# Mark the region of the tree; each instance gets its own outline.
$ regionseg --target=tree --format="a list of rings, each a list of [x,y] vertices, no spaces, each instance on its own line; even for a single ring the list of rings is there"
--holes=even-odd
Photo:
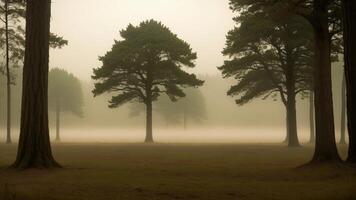
[[[186,72],[181,68],[186,67],[193,68],[195,65],[193,61],[197,58],[196,53],[193,53],[189,44],[179,38],[166,27],[160,23],[153,20],[143,22],[138,26],[129,25],[126,30],[121,30],[122,41],[116,41],[111,50],[104,57],[99,58],[102,63],[102,67],[95,69],[93,79],[97,81],[93,92],[95,96],[108,92],[116,92],[117,94],[111,98],[109,107],[114,108],[129,102],[139,102],[145,104],[146,108],[146,137],[145,141],[149,143],[153,142],[152,123],[152,102],[157,100],[161,94],[166,94],[172,101],[176,101],[180,98],[186,97],[181,87],[197,87],[202,85],[203,81],[197,79],[195,75]]]
[[[222,53],[229,56],[233,59],[225,62],[223,66],[219,68],[222,72],[225,78],[234,77],[239,81],[228,91],[228,95],[233,96],[238,96],[237,104],[242,105],[256,98],[262,97],[264,99],[269,97],[276,98],[278,94],[286,108],[287,140],[289,146],[300,146],[297,133],[296,104],[296,96],[310,90],[310,86],[312,81],[312,58],[313,54],[310,44],[312,40],[312,31],[306,22],[299,17],[294,16],[284,20],[275,20],[266,12],[259,12],[260,10],[251,11],[247,8],[255,3],[245,5],[244,2],[232,1],[232,8],[240,14],[234,19],[238,25],[234,30],[230,31],[227,37],[227,46]]]
[[[347,113],[348,121],[349,143],[349,151],[347,161],[350,163],[356,163],[356,133],[355,129],[356,119],[356,109],[354,105],[356,100],[356,84],[355,80],[356,74],[356,42],[355,38],[356,30],[356,2],[353,0],[343,0],[343,16],[344,32],[345,64],[345,68],[347,91]]]
[[[24,56],[25,37],[25,33],[22,23],[26,15],[26,5],[25,1],[20,1],[0,0],[0,15],[4,17],[0,19],[4,23],[4,27],[0,27],[0,46],[5,48],[5,73],[7,81],[7,143],[12,143],[11,136],[11,97],[12,93],[11,90],[11,86],[15,84],[15,74],[12,74],[10,64],[11,64],[15,67],[19,66],[22,61]],[[51,33],[50,42],[50,46],[53,48],[61,48],[69,43],[61,37]]]
[[[25,57],[23,73],[23,85],[22,104],[21,119],[20,136],[16,161],[14,162],[13,167],[22,169],[33,168],[48,168],[61,167],[53,158],[50,143],[48,121],[48,74],[49,52],[50,24],[51,8],[51,4],[50,0],[27,0],[26,11],[26,38]]]
[[[206,117],[206,108],[204,96],[200,90],[195,88],[191,89],[188,88],[184,90],[186,97],[176,102],[172,102],[168,97],[163,97],[158,100],[153,106],[153,110],[157,112],[165,121],[167,125],[172,125],[183,124],[184,129],[186,130],[188,121],[193,121],[199,123],[203,121]],[[145,109],[144,107],[137,104],[134,104],[130,107],[131,111],[130,116],[135,117],[141,114]]]
[[[73,75],[64,70],[58,68],[54,68],[49,73],[49,109],[56,113],[56,141],[60,141],[60,116],[61,112],[70,112],[76,116],[83,117],[83,112],[82,108],[84,103],[82,90],[80,80]]]

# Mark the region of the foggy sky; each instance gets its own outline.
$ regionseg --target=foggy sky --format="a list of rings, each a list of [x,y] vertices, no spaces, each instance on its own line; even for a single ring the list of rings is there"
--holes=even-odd
[[[69,46],[59,50],[51,50],[51,67],[57,67],[66,69],[82,79],[89,80],[92,73],[92,68],[99,67],[98,56],[104,55],[112,46],[115,39],[120,40],[119,31],[127,27],[129,23],[137,25],[142,21],[150,19],[154,19],[160,21],[167,26],[182,39],[188,42],[198,54],[197,66],[195,72],[202,74],[213,74],[217,73],[216,67],[221,65],[224,59],[221,52],[224,47],[227,33],[234,25],[232,19],[234,15],[229,8],[228,0],[60,0],[52,2],[52,32],[62,35],[69,41]]]

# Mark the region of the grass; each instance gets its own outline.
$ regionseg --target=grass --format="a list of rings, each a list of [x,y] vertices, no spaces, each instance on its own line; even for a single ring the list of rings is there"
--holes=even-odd
[[[121,200],[190,199],[217,200],[229,199],[238,200],[350,200],[356,199],[356,170],[345,166],[323,166],[312,168],[296,168],[311,159],[313,148],[309,146],[291,149],[281,145],[247,145],[240,144],[234,145],[210,145],[168,144],[145,145],[141,144],[61,144],[53,146],[56,159],[66,168],[62,170],[38,170],[16,171],[6,169],[7,165],[11,164],[16,154],[16,146],[0,145],[0,194],[5,183],[9,184],[10,190],[23,200]],[[347,148],[343,146],[339,150],[344,156]]]

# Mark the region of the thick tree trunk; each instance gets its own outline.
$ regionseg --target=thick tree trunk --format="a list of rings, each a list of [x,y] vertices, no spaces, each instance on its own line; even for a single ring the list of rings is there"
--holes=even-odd
[[[145,143],[153,143],[154,141],[153,139],[152,120],[153,122],[152,117],[152,101],[148,101],[146,104],[147,111],[146,115],[147,113],[146,120],[146,136]]]
[[[11,134],[11,84],[10,59],[9,40],[9,18],[8,20],[9,14],[9,1],[7,0],[5,0],[5,8],[4,6],[5,12],[5,25],[6,49],[6,68],[7,88],[7,135],[6,142],[7,144],[11,144],[12,143]]]
[[[346,144],[346,81],[344,76],[342,83],[342,87],[341,98],[342,99],[341,106],[341,125],[340,136],[340,144]]]
[[[12,167],[21,169],[34,168],[52,168],[60,166],[53,158],[51,149],[48,122],[48,74],[49,52],[50,18],[51,5],[50,0],[27,0],[26,25],[26,41],[25,60],[23,72],[23,84],[22,101],[21,120],[20,135],[17,158]]]
[[[315,116],[314,99],[314,92],[312,91],[310,91],[309,104],[309,112],[310,128],[310,137],[309,142],[312,144],[316,143],[315,142]]]
[[[287,126],[288,130],[288,146],[291,147],[300,147],[297,130],[297,122],[296,107],[296,103],[294,91],[288,96],[288,101],[286,106],[287,112],[287,116],[288,122]]]
[[[289,121],[287,111],[286,114],[286,136],[283,142],[283,143],[288,144],[289,138],[290,133],[289,135],[289,133],[290,127],[288,126],[290,126],[289,123],[290,119]],[[286,106],[286,110],[287,110],[287,105],[284,106]]]
[[[60,119],[61,109],[60,104],[61,103],[57,102],[56,109],[56,139],[54,139],[58,142],[62,141],[61,140],[60,133]]]
[[[356,104],[355,106],[356,98],[356,41],[355,37],[356,33],[356,4],[355,0],[343,0],[344,16],[344,24],[345,58],[345,68],[347,91],[347,112],[348,120],[349,146],[349,153],[347,161],[351,163],[356,163],[356,132],[355,128],[356,124]]]
[[[315,67],[314,74],[315,108],[316,135],[315,152],[311,163],[330,162],[338,162],[342,159],[340,159],[336,145],[334,120],[333,105],[332,92],[331,69],[331,40],[329,31],[328,16],[328,1],[314,0],[314,21],[313,25],[315,34]]]

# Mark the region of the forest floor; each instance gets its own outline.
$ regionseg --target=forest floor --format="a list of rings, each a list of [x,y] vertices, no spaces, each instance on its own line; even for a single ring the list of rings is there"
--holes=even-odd
[[[7,169],[6,166],[12,162],[16,154],[16,145],[9,146],[0,144],[0,191],[3,191],[4,185],[8,184],[11,191],[16,194],[19,200],[138,200],[145,199],[150,200],[161,199],[168,200],[183,199],[222,200],[226,199],[239,200],[356,200],[356,169],[344,166],[297,167],[311,160],[313,148],[309,145],[302,148],[290,148],[280,145],[271,145],[244,144],[228,145],[158,144],[154,145],[134,144],[58,144],[53,145],[55,157],[65,168],[60,170],[38,170],[16,171]],[[346,147],[342,146],[339,151],[345,156]]]

